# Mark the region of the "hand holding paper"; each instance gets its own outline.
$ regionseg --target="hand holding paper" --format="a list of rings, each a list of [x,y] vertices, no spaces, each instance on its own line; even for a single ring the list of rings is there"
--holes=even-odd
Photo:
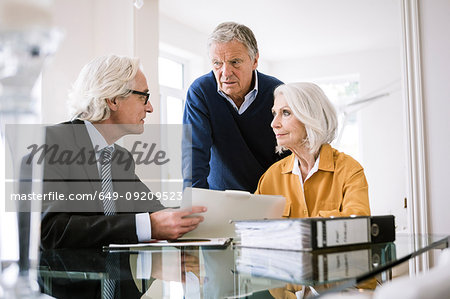
[[[152,232],[152,238],[162,240],[166,239],[171,240],[179,238],[196,228],[197,228],[198,224],[204,220],[203,216],[192,214],[196,214],[206,212],[207,208],[202,206],[194,206],[189,209],[177,210],[167,209],[152,213],[150,217]]]

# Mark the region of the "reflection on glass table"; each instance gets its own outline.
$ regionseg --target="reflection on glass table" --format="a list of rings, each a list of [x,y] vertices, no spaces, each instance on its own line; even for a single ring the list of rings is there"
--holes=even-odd
[[[398,235],[395,242],[346,249],[308,252],[245,248],[233,245],[225,249],[210,249],[198,247],[176,248],[177,247],[143,249],[136,251],[116,251],[104,252],[100,250],[50,250],[41,253],[39,280],[42,291],[58,298],[238,298],[278,298],[275,290],[288,289],[298,290],[305,286],[319,287],[320,292],[337,291],[368,281],[379,273],[385,273],[395,266],[429,250],[448,247],[448,237]]]
[[[296,251],[268,250],[256,248],[240,248],[237,250],[236,265],[237,272],[242,276],[253,277],[262,277],[281,280],[287,282],[311,285],[322,284],[344,280],[355,277],[359,275],[367,273],[379,265],[388,263],[395,260],[396,252],[394,243],[386,243],[375,246],[363,248],[355,248],[351,250],[341,251],[318,251],[308,252]]]

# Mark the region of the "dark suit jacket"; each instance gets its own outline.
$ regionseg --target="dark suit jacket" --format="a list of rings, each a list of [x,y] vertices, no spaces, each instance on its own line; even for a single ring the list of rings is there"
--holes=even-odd
[[[113,191],[120,196],[115,202],[118,213],[113,216],[105,216],[103,212],[103,204],[99,197],[101,190],[101,182],[93,146],[84,122],[79,120],[75,120],[46,128],[46,149],[38,153],[33,159],[40,158],[45,151],[44,174],[44,194],[63,194],[65,198],[77,196],[86,198],[86,194],[96,195],[95,200],[85,200],[43,201],[43,210],[41,228],[41,245],[43,249],[56,248],[69,248],[98,247],[112,243],[130,243],[137,242],[135,212],[153,212],[165,208],[158,200],[135,201],[126,199],[127,192],[137,192],[151,194],[149,188],[135,175],[135,165],[131,153],[122,147],[115,145],[111,170],[113,182]]]

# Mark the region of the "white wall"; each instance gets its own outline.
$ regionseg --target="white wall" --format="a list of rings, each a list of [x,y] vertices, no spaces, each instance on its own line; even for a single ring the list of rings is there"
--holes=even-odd
[[[159,20],[159,45],[161,53],[172,55],[183,60],[187,69],[185,81],[186,88],[198,77],[210,71],[210,65],[207,56],[207,48],[206,43],[207,39],[207,35],[182,24],[160,13]]]
[[[137,11],[131,1],[117,0],[59,0],[54,2],[53,7],[54,24],[63,31],[64,37],[56,54],[52,59],[43,74],[42,101],[42,122],[50,124],[64,121],[70,118],[67,103],[68,91],[83,66],[93,58],[103,55],[114,54],[140,57],[144,68],[144,74],[147,76],[151,94],[159,94],[157,79],[158,35],[158,0],[147,0],[141,10]],[[155,113],[152,117],[154,122],[159,123],[159,114]],[[155,109],[160,106],[157,100]]]
[[[207,35],[183,24],[163,14],[159,14],[160,28],[159,42],[173,47],[174,51],[187,56],[194,55],[202,57],[206,60],[207,53]]]
[[[427,174],[428,190],[429,218],[431,233],[450,234],[450,190],[449,186],[450,178],[449,172],[450,168],[450,86],[449,82],[450,74],[450,37],[449,33],[450,23],[450,0],[436,0],[434,1],[419,1],[420,15],[423,87],[425,130],[425,144],[427,153],[426,157],[428,166]]]
[[[358,116],[360,121],[361,157],[360,162],[364,167],[369,185],[369,195],[372,214],[396,214],[396,223],[399,230],[404,230],[407,225],[406,210],[403,206],[406,193],[406,172],[404,128],[405,124],[403,102],[400,90],[401,86],[400,81],[401,64],[400,55],[400,40],[398,47],[330,56],[305,58],[300,60],[279,61],[272,64],[272,74],[277,76],[285,82],[308,81],[324,78],[342,77],[346,75],[359,74],[361,96],[374,95],[388,91],[391,95],[374,102],[361,109]]]
[[[82,67],[94,57],[113,53],[121,55],[133,55],[133,6],[129,3],[119,0],[81,0],[77,1],[65,0],[54,1],[53,9],[54,25],[64,33],[64,37],[56,54],[51,60],[43,75],[42,100],[42,122],[50,124],[65,121],[70,117],[67,103],[68,91],[75,80]]]
[[[147,79],[150,93],[153,95],[150,100],[154,109],[153,113],[147,116],[145,123],[160,124],[160,105],[159,94],[158,71],[158,61],[159,51],[158,47],[159,43],[159,0],[146,0],[144,6],[138,10],[133,7],[128,1],[118,0],[131,7],[132,11],[134,11],[134,23],[132,20],[129,25],[134,25],[133,29],[134,31],[134,52],[130,55],[139,57],[143,67],[143,71]],[[111,33],[115,35],[114,30]]]

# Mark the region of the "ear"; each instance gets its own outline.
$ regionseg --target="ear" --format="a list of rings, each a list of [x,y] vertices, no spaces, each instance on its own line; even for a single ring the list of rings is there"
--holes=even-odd
[[[258,65],[259,53],[257,53],[254,59],[253,66],[253,70],[254,70],[256,69]]]
[[[107,98],[109,99],[106,99],[106,102],[111,111],[117,111],[118,107],[118,103],[116,98],[111,99]]]

